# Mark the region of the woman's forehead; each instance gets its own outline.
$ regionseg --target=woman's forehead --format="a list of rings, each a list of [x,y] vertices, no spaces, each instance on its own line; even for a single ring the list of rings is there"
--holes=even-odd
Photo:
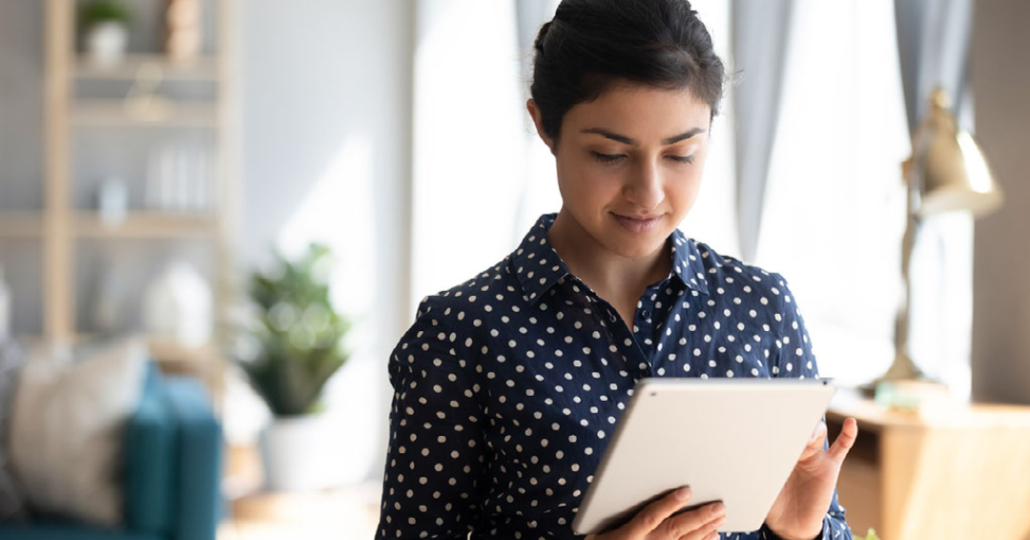
[[[665,89],[642,85],[620,84],[607,90],[593,101],[577,104],[570,109],[563,120],[563,131],[575,132],[604,130],[641,140],[662,140],[695,129],[707,132],[711,117],[711,109],[709,105],[695,96],[689,89]]]

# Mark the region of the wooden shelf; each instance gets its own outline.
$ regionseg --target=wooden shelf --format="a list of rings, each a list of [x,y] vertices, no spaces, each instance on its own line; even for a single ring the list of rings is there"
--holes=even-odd
[[[130,54],[119,64],[107,67],[95,65],[86,57],[81,55],[77,57],[73,70],[73,75],[77,80],[129,81],[138,79],[185,80],[208,82],[219,82],[218,58],[214,56],[205,56],[189,62],[178,62],[160,54]]]
[[[116,66],[100,67],[76,51],[76,0],[44,0],[43,5],[44,47],[43,108],[43,209],[36,215],[6,215],[0,212],[0,237],[39,237],[42,252],[40,273],[43,320],[42,332],[47,340],[74,343],[82,337],[77,332],[78,243],[84,239],[105,241],[123,239],[157,240],[182,239],[213,243],[230,234],[240,214],[238,78],[234,68],[239,59],[235,30],[240,0],[211,0],[213,40],[205,38],[217,53],[203,56],[192,62],[175,62],[162,53],[129,55]],[[76,208],[75,167],[75,135],[110,137],[134,130],[159,130],[170,128],[204,129],[217,155],[210,173],[219,187],[218,209],[192,214],[157,211],[131,211],[116,225],[105,224],[99,212]],[[231,306],[235,273],[234,254],[232,249],[215,249],[212,285],[217,312],[223,313]],[[191,85],[205,85],[206,100],[173,100],[156,94],[160,83],[183,81]],[[92,98],[79,97],[80,87],[94,81],[125,83],[132,86],[126,97],[105,92]],[[125,148],[127,154],[139,155],[143,148]],[[88,133],[74,133],[83,128]]]
[[[37,238],[42,236],[43,230],[43,216],[42,212],[12,212],[0,211],[0,238]]]
[[[71,121],[74,125],[83,126],[129,127],[138,126],[195,127],[213,128],[219,125],[218,107],[209,103],[182,103],[159,101],[148,105],[122,100],[77,100],[72,107]]]
[[[832,402],[826,416],[829,442],[835,441],[841,432],[846,418],[856,418],[859,429],[858,437],[842,466],[837,484],[840,502],[847,512],[847,521],[854,531],[862,535],[871,527],[885,540],[924,539],[944,540],[976,538],[1023,540],[1030,527],[1030,516],[1024,511],[1030,504],[1030,486],[1019,478],[1028,478],[1030,470],[1030,407],[998,404],[971,404],[958,401],[942,407],[941,402],[917,413],[895,411],[884,407],[871,400],[863,399]],[[993,519],[978,519],[989,514]]]
[[[220,223],[216,216],[209,214],[181,214],[139,211],[141,212],[130,212],[123,221],[115,225],[105,224],[98,213],[80,213],[74,221],[73,234],[81,238],[114,238],[137,239],[178,238],[214,238],[220,230]]]

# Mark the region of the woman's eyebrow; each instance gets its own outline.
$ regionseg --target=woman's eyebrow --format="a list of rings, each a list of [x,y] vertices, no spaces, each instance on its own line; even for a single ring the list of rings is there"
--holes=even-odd
[[[612,132],[603,128],[589,128],[581,130],[582,133],[598,134],[621,143],[633,146],[639,146],[639,142],[632,138]],[[705,131],[705,129],[699,127],[695,127],[681,134],[661,140],[663,144],[668,145],[687,139]]]

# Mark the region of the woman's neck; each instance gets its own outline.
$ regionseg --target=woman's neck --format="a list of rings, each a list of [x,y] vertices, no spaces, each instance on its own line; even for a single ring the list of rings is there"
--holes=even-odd
[[[549,240],[557,253],[569,268],[571,272],[609,302],[637,301],[647,286],[666,277],[672,269],[671,251],[667,241],[656,251],[644,257],[630,258],[619,255],[610,251],[592,236],[570,215],[562,208],[548,232]]]

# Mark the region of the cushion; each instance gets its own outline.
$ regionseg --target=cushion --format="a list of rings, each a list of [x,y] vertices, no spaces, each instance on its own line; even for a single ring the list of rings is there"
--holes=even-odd
[[[16,389],[9,431],[9,450],[13,467],[33,509],[45,513],[69,516],[85,522],[119,528],[123,523],[123,497],[120,473],[124,426],[136,407],[142,391],[147,347],[138,339],[129,339],[99,350],[78,361],[69,361],[56,354],[34,355],[24,366]]]
[[[7,431],[15,386],[22,362],[22,356],[20,351],[13,342],[0,342],[0,521],[25,521],[28,516],[24,495],[13,473],[6,450],[7,446]]]

